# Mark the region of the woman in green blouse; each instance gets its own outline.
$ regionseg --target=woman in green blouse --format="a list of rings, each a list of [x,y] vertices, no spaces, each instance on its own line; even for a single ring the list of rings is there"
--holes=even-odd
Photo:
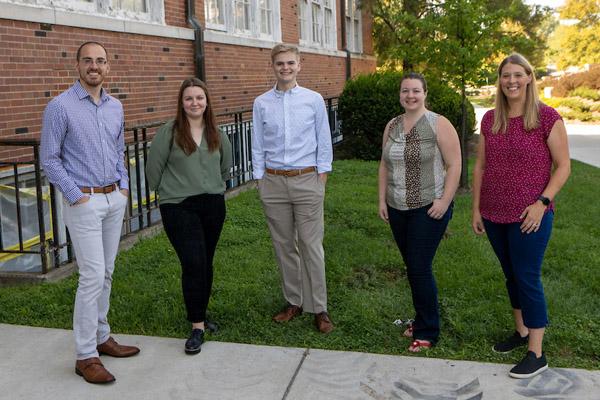
[[[232,166],[231,144],[226,135],[218,129],[212,108],[209,92],[205,83],[195,77],[184,81],[180,87],[176,117],[159,129],[152,143],[146,166],[146,175],[150,189],[158,192],[161,216],[165,231],[178,256],[182,269],[182,288],[188,319],[192,325],[191,334],[185,345],[185,352],[192,355],[200,352],[204,337],[206,315],[213,279],[213,258],[225,218],[226,211],[224,198],[225,182]]]

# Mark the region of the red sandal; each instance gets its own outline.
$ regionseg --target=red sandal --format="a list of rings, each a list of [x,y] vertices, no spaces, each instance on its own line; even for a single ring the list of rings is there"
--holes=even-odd
[[[409,324],[406,330],[404,331],[403,336],[409,338],[413,338],[413,323]]]
[[[424,340],[415,339],[411,344],[407,350],[414,353],[419,352],[423,349],[428,349],[432,347],[432,343],[430,341]]]

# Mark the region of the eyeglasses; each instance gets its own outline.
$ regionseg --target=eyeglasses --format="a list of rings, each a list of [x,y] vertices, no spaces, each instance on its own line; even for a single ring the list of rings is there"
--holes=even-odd
[[[86,66],[90,66],[94,64],[94,63],[99,66],[103,66],[107,64],[108,62],[106,59],[102,58],[93,59],[88,57],[87,57],[79,59],[81,60],[79,61]]]

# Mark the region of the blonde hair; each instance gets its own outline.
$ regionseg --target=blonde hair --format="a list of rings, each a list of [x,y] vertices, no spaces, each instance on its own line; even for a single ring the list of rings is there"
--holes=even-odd
[[[297,46],[290,44],[281,43],[273,47],[271,51],[271,60],[273,63],[275,58],[279,53],[291,52],[295,54],[298,58],[300,56],[300,52]]]
[[[492,128],[492,133],[505,133],[508,126],[508,115],[509,107],[508,102],[501,88],[501,76],[503,67],[508,64],[520,65],[525,71],[527,75],[532,78],[526,89],[526,98],[523,113],[523,124],[526,131],[531,131],[539,126],[539,99],[537,86],[533,68],[526,58],[517,53],[513,53],[502,61],[498,68],[498,72],[496,88],[496,94],[494,118],[494,122]]]

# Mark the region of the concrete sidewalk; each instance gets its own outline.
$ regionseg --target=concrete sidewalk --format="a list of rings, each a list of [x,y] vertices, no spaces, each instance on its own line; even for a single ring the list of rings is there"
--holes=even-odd
[[[551,369],[532,379],[515,381],[506,375],[511,365],[445,360],[421,357],[410,357],[225,343],[207,342],[198,356],[186,356],[183,351],[183,339],[125,335],[114,335],[118,340],[141,347],[141,354],[128,360],[102,356],[103,363],[118,378],[115,383],[103,386],[88,384],[74,373],[72,331],[0,324],[0,399],[55,400],[83,399],[87,400],[138,399],[183,400],[226,399],[261,400],[397,399],[412,400],[489,400],[536,399],[600,400],[600,371],[568,369]]]

